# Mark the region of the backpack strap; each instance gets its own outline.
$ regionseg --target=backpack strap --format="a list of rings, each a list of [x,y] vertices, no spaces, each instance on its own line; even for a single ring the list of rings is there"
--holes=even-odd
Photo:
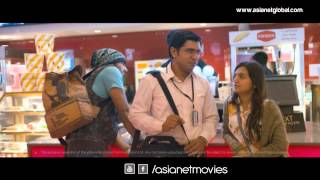
[[[152,71],[148,73],[152,74],[151,75],[157,79],[166,97],[168,102],[169,102],[170,106],[175,114],[178,115],[179,115],[179,113],[177,109],[173,99],[169,90],[167,87],[167,86],[164,81],[159,71]]]
[[[89,77],[90,77],[90,75],[94,72],[99,70],[111,64],[104,64],[99,66],[98,66],[94,68],[89,72],[85,75],[84,75],[82,79],[85,80]],[[105,99],[101,101],[96,105],[101,108],[103,107],[108,103],[109,99],[108,97],[107,99]]]
[[[85,80],[95,71],[101,67],[99,66],[96,67],[91,70],[91,71],[84,75],[82,79]]]
[[[138,148],[139,142],[141,131],[136,129],[134,132],[133,138],[131,146],[131,151],[134,152],[132,151],[136,151],[140,148]]]
[[[61,145],[66,146],[67,144],[64,138],[58,138],[59,141]]]
[[[83,76],[83,80],[86,80],[93,72],[97,70],[105,67],[106,66],[110,65],[110,63],[106,63],[106,64],[99,65],[94,68],[89,72]]]

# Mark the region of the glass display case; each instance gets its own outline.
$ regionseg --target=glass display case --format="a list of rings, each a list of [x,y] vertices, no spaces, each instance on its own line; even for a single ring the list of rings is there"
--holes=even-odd
[[[139,84],[139,83],[142,78],[150,71],[156,70],[160,70],[165,69],[161,67],[162,64],[168,61],[168,59],[154,59],[152,60],[136,60],[134,63],[134,67],[135,87],[137,91]]]
[[[28,143],[40,142],[45,143],[58,143],[57,140],[50,137],[44,117],[45,113],[42,101],[41,92],[5,92],[0,99],[0,157],[28,157],[27,150]]]
[[[45,138],[49,140],[50,138],[47,127],[44,117],[45,114],[42,102],[41,92],[5,92],[0,99],[0,157],[27,157],[27,143],[30,142]]]

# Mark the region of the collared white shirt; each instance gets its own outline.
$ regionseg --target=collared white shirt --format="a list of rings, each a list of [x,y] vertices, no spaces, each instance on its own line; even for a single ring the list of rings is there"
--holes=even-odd
[[[171,64],[169,64],[165,70],[161,72],[161,74],[172,96],[178,110],[180,116],[185,122],[183,125],[186,131],[189,140],[192,140],[202,136],[208,140],[208,142],[216,135],[216,125],[219,118],[216,105],[215,105],[208,81],[193,73],[186,77],[184,81],[179,80],[174,74],[171,68]],[[167,135],[172,136],[181,144],[187,144],[188,142],[186,137],[181,127],[179,126],[165,133],[162,132],[162,125],[166,120],[168,116],[174,114],[156,78],[149,74],[143,78],[142,78],[138,89],[135,95],[134,100],[129,113],[129,120],[132,122],[133,126],[148,135]],[[197,126],[193,126],[192,121],[192,102],[181,93],[174,85],[171,79],[172,79],[180,90],[192,98],[192,92],[191,77],[192,75],[194,86],[194,103],[195,109],[198,113],[198,120],[199,122]]]

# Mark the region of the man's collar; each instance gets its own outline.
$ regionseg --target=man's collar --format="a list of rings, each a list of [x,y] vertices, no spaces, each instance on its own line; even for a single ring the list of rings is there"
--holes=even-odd
[[[166,68],[166,72],[165,70],[166,74],[166,77],[165,75],[164,79],[166,82],[169,81],[169,80],[174,78],[174,79],[179,81],[180,83],[180,81],[175,75],[172,69],[172,63],[169,63],[167,67]],[[190,77],[192,75],[194,78],[195,76],[195,75],[192,71],[186,78],[186,79]]]

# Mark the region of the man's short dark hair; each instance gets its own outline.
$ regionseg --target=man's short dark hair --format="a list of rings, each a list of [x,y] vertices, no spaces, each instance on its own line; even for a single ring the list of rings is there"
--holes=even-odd
[[[201,37],[194,33],[194,32],[186,30],[173,30],[169,32],[167,36],[167,42],[169,49],[169,55],[172,59],[171,51],[170,53],[170,48],[173,47],[177,49],[178,50],[182,47],[187,40],[189,40],[202,43]]]
[[[255,53],[252,58],[254,60],[265,66],[266,66],[268,58],[268,56],[265,52],[261,51],[256,53]]]

